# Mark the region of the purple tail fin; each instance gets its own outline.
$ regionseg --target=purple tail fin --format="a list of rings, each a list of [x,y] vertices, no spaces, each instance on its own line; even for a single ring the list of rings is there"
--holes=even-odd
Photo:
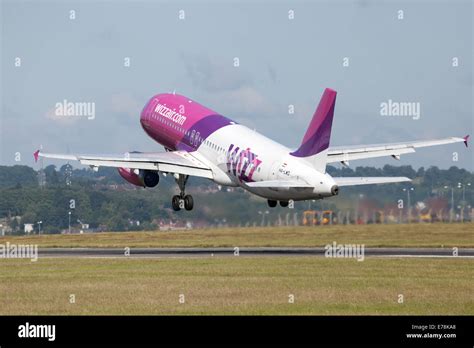
[[[326,88],[315,112],[301,144],[297,150],[290,154],[297,157],[308,157],[313,156],[325,150],[329,147],[330,138],[336,98],[337,92],[331,89]]]

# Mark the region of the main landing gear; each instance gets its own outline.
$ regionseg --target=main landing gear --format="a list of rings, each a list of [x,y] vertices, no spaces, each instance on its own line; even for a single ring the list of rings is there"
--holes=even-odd
[[[176,182],[178,185],[180,190],[180,194],[178,195],[174,195],[172,198],[172,207],[174,211],[178,211],[184,208],[185,209],[189,211],[193,209],[193,205],[194,205],[193,199],[191,195],[186,195],[185,192],[185,186],[188,179],[188,175],[185,175],[179,174],[177,178],[175,178]]]
[[[274,200],[267,200],[268,204],[269,207],[273,208],[277,206],[278,201]],[[279,201],[281,207],[288,207],[289,203],[288,201]]]

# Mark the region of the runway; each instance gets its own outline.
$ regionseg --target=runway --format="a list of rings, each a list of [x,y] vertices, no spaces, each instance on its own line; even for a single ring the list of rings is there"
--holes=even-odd
[[[124,248],[39,248],[38,253],[38,257],[61,257],[70,258],[89,257],[116,258],[127,257],[166,258],[173,257],[177,258],[198,257],[211,257],[222,256],[226,257],[245,256],[255,257],[276,256],[291,256],[295,257],[302,256],[326,257],[326,249],[322,247],[313,248],[291,247],[267,247],[257,248],[253,247],[241,248],[228,248],[132,248],[128,249]],[[474,248],[459,248],[456,255],[454,248],[364,248],[363,253],[364,257],[415,257],[474,258]]]

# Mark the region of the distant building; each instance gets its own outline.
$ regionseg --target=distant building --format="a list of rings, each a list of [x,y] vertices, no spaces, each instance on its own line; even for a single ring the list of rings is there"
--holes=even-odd
[[[174,222],[170,220],[171,221],[160,220],[158,224],[159,226],[159,230],[162,231],[186,230],[193,228],[193,224],[190,222],[178,221]]]
[[[30,223],[25,223],[24,226],[24,232],[25,234],[29,234],[33,232],[34,230],[34,224]]]
[[[9,217],[1,218],[0,219],[0,234],[4,236],[5,234],[9,234],[13,232],[12,224],[15,222],[16,224],[20,221],[20,217],[18,216],[13,216],[15,217],[7,216]]]

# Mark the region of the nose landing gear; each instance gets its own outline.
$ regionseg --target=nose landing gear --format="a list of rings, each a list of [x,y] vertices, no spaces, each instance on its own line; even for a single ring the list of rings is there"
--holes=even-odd
[[[189,176],[180,174],[175,179],[180,189],[180,194],[178,195],[174,195],[172,198],[172,207],[174,211],[178,211],[182,209],[188,210],[188,211],[192,210],[194,205],[193,198],[191,195],[186,195],[185,192],[185,186]]]

